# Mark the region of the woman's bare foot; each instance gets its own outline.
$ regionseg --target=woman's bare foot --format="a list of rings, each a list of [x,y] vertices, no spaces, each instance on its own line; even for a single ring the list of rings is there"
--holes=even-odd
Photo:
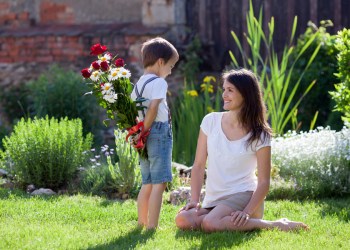
[[[283,219],[277,220],[277,227],[282,231],[289,231],[301,229],[307,230],[310,228],[307,225],[301,222],[299,222],[291,221],[286,218],[281,218]]]

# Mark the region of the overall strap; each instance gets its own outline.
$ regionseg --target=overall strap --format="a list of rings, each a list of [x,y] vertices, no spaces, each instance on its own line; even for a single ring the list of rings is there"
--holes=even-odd
[[[136,100],[142,98],[142,95],[147,84],[152,81],[160,77],[152,77],[146,81],[145,82],[142,87],[141,90],[141,92],[138,91],[137,84],[135,84],[135,88]],[[143,118],[145,118],[145,113],[143,109],[142,112]],[[140,102],[139,105],[142,106],[142,102]]]

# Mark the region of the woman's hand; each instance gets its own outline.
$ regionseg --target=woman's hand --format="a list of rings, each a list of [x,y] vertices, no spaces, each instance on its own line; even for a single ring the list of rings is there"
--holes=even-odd
[[[188,203],[177,212],[180,213],[180,212],[185,210],[186,211],[192,208],[195,208],[197,212],[199,210],[201,206],[199,202],[193,201],[191,201]]]
[[[247,223],[250,218],[250,215],[247,213],[243,211],[234,211],[236,212],[232,212],[231,215],[232,216],[231,220],[234,224],[235,225],[239,227],[239,226],[243,226]]]

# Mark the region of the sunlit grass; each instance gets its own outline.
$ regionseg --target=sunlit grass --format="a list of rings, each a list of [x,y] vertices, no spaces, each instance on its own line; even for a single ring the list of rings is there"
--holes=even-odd
[[[236,232],[228,232],[208,234],[200,232],[184,232],[177,229],[174,223],[174,217],[180,206],[165,204],[162,209],[159,229],[153,232],[137,229],[137,222],[136,201],[128,200],[124,202],[111,201],[98,197],[91,197],[79,195],[73,196],[61,196],[49,198],[31,197],[19,192],[0,189],[0,249],[153,249],[230,249],[234,248],[247,249],[350,249],[349,237],[350,233],[350,211],[349,207],[350,197],[339,199],[324,199],[317,201],[294,202],[288,201],[266,201],[265,206],[265,219],[272,220],[284,217],[294,220],[303,221],[310,225],[311,230],[307,232],[280,232],[276,230],[262,230],[244,233]]]

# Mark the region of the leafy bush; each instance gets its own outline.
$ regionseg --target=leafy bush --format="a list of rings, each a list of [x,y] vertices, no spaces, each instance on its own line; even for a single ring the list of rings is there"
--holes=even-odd
[[[331,93],[333,99],[335,100],[336,104],[335,108],[344,114],[343,119],[347,124],[350,124],[350,75],[349,64],[350,66],[350,29],[345,29],[345,28],[341,31],[339,31],[336,37],[336,43],[335,47],[337,48],[339,52],[337,56],[338,64],[338,69],[339,73],[336,75],[341,82],[335,85],[335,91]]]
[[[179,66],[180,70],[183,74],[187,82],[193,82],[197,80],[198,75],[200,71],[200,66],[202,62],[202,60],[198,54],[200,53],[201,49],[201,43],[199,38],[196,34],[187,46],[184,55],[184,60],[180,62]]]
[[[110,156],[107,157],[108,165],[111,179],[109,182],[110,187],[117,189],[119,193],[123,194],[125,193],[130,194],[137,189],[139,184],[141,183],[140,179],[140,175],[139,160],[138,154],[135,149],[131,147],[130,143],[126,142],[125,140],[127,133],[120,130],[115,130],[115,137],[117,161],[114,165]]]
[[[110,177],[109,168],[107,162],[107,156],[114,154],[114,149],[110,149],[108,145],[103,145],[98,153],[94,147],[89,151],[84,152],[87,156],[87,162],[84,163],[84,168],[86,169],[82,174],[81,179],[79,183],[79,188],[81,192],[90,194],[95,195],[104,195],[109,193],[108,187],[109,175]]]
[[[30,93],[26,85],[21,86],[19,85],[10,85],[9,87],[5,87],[0,93],[0,103],[2,112],[5,116],[5,118],[9,123],[14,124],[23,117],[30,117],[31,113],[30,103],[30,99],[29,97]]]
[[[2,143],[2,139],[9,134],[9,129],[6,127],[0,124],[0,149],[4,148],[3,147]]]
[[[320,46],[320,49],[313,62],[305,73],[300,82],[300,89],[299,87],[294,95],[298,98],[303,96],[302,89],[306,89],[309,83],[316,79],[316,83],[312,90],[308,93],[307,98],[304,98],[298,109],[298,119],[301,123],[300,129],[304,131],[311,129],[310,125],[316,112],[318,112],[317,118],[315,126],[331,126],[331,128],[340,130],[342,127],[339,112],[337,117],[332,111],[334,105],[328,92],[334,89],[334,84],[338,81],[334,75],[337,71],[337,61],[336,56],[338,51],[335,47],[335,35],[331,35],[327,32],[326,28],[333,25],[329,20],[320,22],[320,27],[316,27],[314,23],[309,23],[309,26],[305,32],[299,38],[296,46],[291,55],[290,61],[293,62],[297,59],[299,53],[308,42],[311,41],[310,45],[295,63],[294,72],[291,76],[291,82],[295,84],[306,66],[309,59],[312,55],[316,48]],[[288,92],[291,92],[293,86],[290,86]]]
[[[78,118],[82,120],[84,134],[91,132],[97,136],[97,141],[102,139],[98,137],[97,130],[102,127],[99,118],[100,114],[99,109],[95,98],[91,95],[87,96],[83,95],[89,91],[89,89],[83,82],[82,77],[72,71],[68,71],[54,64],[47,73],[41,75],[37,80],[33,81],[28,84],[28,90],[30,95],[30,99],[32,103],[32,114],[38,117],[44,117],[46,116],[58,118],[68,117],[69,119]]]
[[[92,137],[90,133],[84,138],[82,132],[82,124],[80,119],[69,120],[66,118],[59,121],[54,118],[49,119],[47,115],[45,119],[40,119],[36,118],[33,120],[29,119],[26,121],[22,118],[20,122],[14,126],[14,129],[10,136],[5,137],[3,141],[4,150],[3,157],[7,159],[11,164],[7,168],[17,176],[20,181],[29,184],[33,184],[38,187],[43,187],[56,189],[68,183],[74,175],[77,169],[84,160],[83,152],[91,148]]]
[[[324,129],[320,127],[316,130],[299,134],[292,132],[283,137],[275,138],[272,142],[272,161],[279,169],[279,175],[285,183],[289,183],[289,186],[294,190],[294,194],[299,197],[309,197],[313,198],[323,196],[350,194],[350,129],[343,128],[340,132],[336,132],[327,128]]]
[[[171,105],[172,111],[171,110],[174,122],[174,126],[173,130],[174,134],[173,159],[175,161],[187,165],[191,165],[194,160],[199,129],[202,120],[206,114],[215,111],[219,111],[221,107],[221,89],[218,85],[214,90],[213,82],[217,82],[215,78],[211,76],[208,76],[203,79],[203,82],[200,86],[200,90],[196,90],[193,84],[189,85],[185,84],[181,94],[178,98],[175,104]]]

